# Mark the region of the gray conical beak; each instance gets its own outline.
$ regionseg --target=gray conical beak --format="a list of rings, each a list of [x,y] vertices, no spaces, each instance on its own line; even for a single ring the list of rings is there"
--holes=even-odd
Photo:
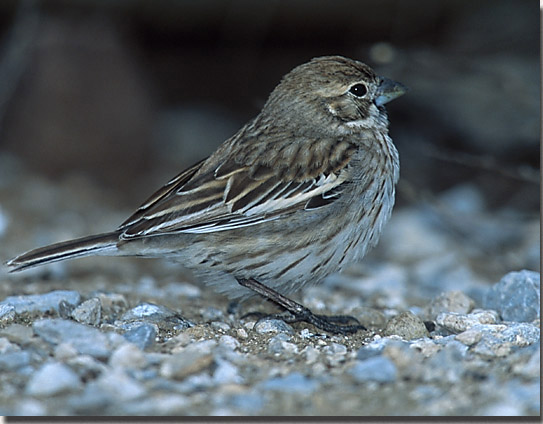
[[[377,89],[375,101],[375,105],[379,106],[383,105],[396,98],[404,94],[408,91],[407,87],[400,83],[387,78],[381,78],[381,82]]]

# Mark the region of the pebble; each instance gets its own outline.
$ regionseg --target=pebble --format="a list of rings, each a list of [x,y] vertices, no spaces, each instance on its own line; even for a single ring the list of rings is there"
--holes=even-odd
[[[124,313],[120,320],[126,321],[146,319],[150,321],[158,321],[175,316],[176,312],[164,306],[150,303],[140,303],[140,304]]]
[[[141,349],[140,349],[131,343],[127,343],[114,350],[109,359],[108,363],[112,368],[131,369],[141,369],[148,363],[145,356]]]
[[[469,314],[463,314],[452,312],[439,314],[436,319],[436,323],[441,327],[452,333],[460,333],[465,331],[478,324],[494,324],[497,322],[498,318],[495,312],[490,310],[486,311],[477,311],[477,310]]]
[[[31,360],[30,352],[26,351],[21,351],[6,353],[0,355],[0,371],[4,371],[17,370],[22,368],[30,364]]]
[[[115,323],[126,328],[131,326],[126,324],[128,324],[136,322],[155,324],[161,329],[172,330],[183,330],[194,326],[194,324],[180,316],[178,313],[164,306],[150,303],[142,303],[124,313],[120,319]]]
[[[47,363],[40,368],[32,377],[29,381],[25,389],[25,391],[28,395],[42,397],[53,396],[64,392],[77,390],[81,388],[82,385],[76,373],[72,371],[69,367],[61,363],[55,363]]]
[[[450,312],[465,314],[471,312],[475,305],[474,300],[460,291],[450,291],[441,294],[434,298],[429,305],[425,308],[423,313],[426,319],[431,320],[435,320],[439,314]]]
[[[80,294],[75,291],[58,290],[43,294],[30,295],[10,296],[0,303],[0,305],[11,305],[15,308],[15,312],[18,314],[29,313],[27,314],[40,313],[44,313],[50,311],[59,312],[59,305],[62,301],[72,306],[76,306],[80,301]]]
[[[384,334],[388,336],[396,335],[405,340],[411,340],[429,336],[428,331],[425,325],[419,317],[409,311],[405,311],[390,319],[385,328]]]
[[[71,313],[71,317],[75,320],[80,323],[89,325],[96,326],[100,324],[101,316],[101,301],[97,298],[92,298],[82,303],[74,309]]]
[[[289,342],[290,338],[286,333],[281,333],[273,337],[272,337],[268,343],[268,352],[273,355],[290,355],[298,353],[298,347],[294,344]]]
[[[214,356],[210,353],[203,353],[197,348],[188,347],[182,351],[174,354],[169,357],[161,364],[159,373],[162,377],[182,380],[189,376],[200,372],[210,368],[214,362]]]
[[[50,344],[55,345],[62,343],[69,343],[81,354],[87,354],[99,358],[104,359],[108,357],[110,353],[110,349],[106,335],[97,329],[90,327],[71,321],[60,319],[43,319],[34,322],[32,328],[35,334]]]
[[[145,386],[120,369],[114,369],[109,372],[102,373],[98,379],[93,383],[101,390],[109,395],[114,400],[118,402],[124,402],[143,398],[147,393]]]
[[[375,381],[381,383],[391,383],[395,381],[397,377],[397,371],[396,366],[389,358],[382,356],[375,356],[361,361],[357,360],[354,365],[349,369],[349,373],[356,381],[361,382]]]
[[[125,312],[129,305],[124,295],[118,293],[102,292],[93,292],[92,295],[100,301],[102,315],[106,315],[111,321],[115,320]]]
[[[142,323],[131,328],[123,334],[124,338],[131,343],[135,344],[139,349],[144,350],[153,346],[156,340],[157,332],[155,326],[151,324],[146,323]]]
[[[493,309],[499,312],[500,316],[506,321],[523,322],[530,322],[540,318],[540,273],[526,270],[518,272],[511,272],[506,275],[485,294],[483,301],[483,306],[488,309]]]
[[[231,363],[225,360],[220,359],[215,361],[217,366],[212,376],[214,382],[219,385],[228,384],[239,384],[243,383],[243,378],[239,375],[239,371],[237,367]]]
[[[12,304],[4,303],[0,303],[0,324],[5,326],[6,325],[14,321],[16,316],[16,308]]]
[[[240,346],[240,342],[235,338],[229,335],[222,335],[219,340],[219,345],[231,350],[235,350],[236,349]]]
[[[319,386],[319,383],[315,379],[309,378],[297,372],[294,372],[283,377],[276,377],[266,380],[259,384],[259,387],[265,390],[277,391],[284,393],[297,393],[310,394],[316,390]]]
[[[277,333],[288,333],[293,334],[294,332],[293,328],[288,324],[281,320],[277,319],[261,319],[255,324],[254,329],[258,334]]]

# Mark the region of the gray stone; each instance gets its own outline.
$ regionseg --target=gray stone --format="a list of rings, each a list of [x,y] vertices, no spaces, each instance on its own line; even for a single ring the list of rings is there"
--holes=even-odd
[[[81,382],[76,374],[68,367],[61,363],[47,363],[34,374],[28,383],[25,390],[28,395],[44,397],[58,395],[56,394],[77,390],[81,388]]]
[[[384,333],[386,335],[396,335],[406,340],[412,340],[428,336],[428,332],[424,324],[421,319],[410,311],[406,311],[390,319],[386,326]]]
[[[262,395],[254,393],[249,393],[247,394],[241,394],[232,396],[230,400],[231,405],[235,408],[249,414],[255,414],[259,413],[264,406],[264,400]]]
[[[128,323],[136,321],[140,321],[148,323],[157,324],[159,328],[169,330],[173,329],[178,330],[185,329],[193,326],[193,323],[183,318],[176,312],[164,306],[147,303],[143,303],[125,312],[120,320],[121,322]]]
[[[161,364],[160,371],[160,375],[166,378],[171,378],[181,380],[193,374],[195,374],[210,368],[214,362],[214,359],[212,354],[208,352],[202,352],[200,349],[190,346],[182,351],[174,354],[169,357]]]
[[[152,346],[155,342],[157,333],[154,325],[144,323],[132,328],[123,334],[124,338],[137,346],[142,350]]]
[[[75,412],[84,415],[96,415],[98,411],[104,411],[107,406],[114,401],[114,400],[110,394],[105,392],[94,382],[91,382],[85,386],[83,392],[79,394],[75,394],[69,397],[66,404]]]
[[[488,309],[493,309],[499,312],[500,316],[506,321],[523,322],[530,322],[540,317],[540,274],[532,271],[525,270],[518,272],[511,272],[506,275],[488,291],[483,301],[483,306]]]
[[[234,350],[240,346],[240,342],[235,338],[229,335],[222,335],[219,340],[219,345],[225,348],[230,350]]]
[[[294,344],[289,342],[291,337],[285,333],[281,333],[271,338],[268,344],[268,352],[274,355],[293,354],[298,352],[298,347]]]
[[[214,382],[219,385],[226,384],[239,384],[243,383],[243,378],[239,375],[239,371],[237,367],[228,361],[220,359],[216,359],[216,364],[217,366],[212,377]]]
[[[140,369],[144,367],[147,363],[144,353],[138,347],[131,343],[126,343],[116,349],[111,355],[109,359],[109,364],[112,368],[131,369]]]
[[[71,321],[60,319],[43,319],[33,323],[34,333],[50,344],[55,345],[62,343],[66,343],[70,344],[81,354],[87,354],[99,358],[107,358],[110,353],[107,336],[96,329]]]
[[[503,341],[514,345],[522,347],[534,344],[539,343],[540,337],[540,328],[534,325],[526,323],[515,323],[510,325],[502,332],[500,336]]]
[[[59,312],[59,304],[63,301],[73,306],[77,305],[80,301],[80,297],[79,293],[75,291],[58,290],[43,294],[30,295],[10,296],[5,299],[0,305],[11,305],[14,307],[17,314],[28,313],[42,313],[52,311]]]
[[[376,356],[362,361],[358,361],[350,368],[349,372],[356,381],[360,382],[373,381],[381,383],[390,383],[395,381],[397,376],[397,370],[395,364],[389,359],[383,356]]]
[[[318,389],[319,385],[318,381],[314,379],[306,377],[298,372],[294,372],[283,377],[276,377],[264,381],[259,385],[262,389],[287,393],[304,393],[309,394]]]
[[[16,311],[15,307],[11,304],[5,303],[0,303],[0,324],[5,325],[6,325],[14,321],[16,316]]]
[[[125,321],[146,319],[154,321],[157,320],[162,320],[166,318],[172,317],[176,315],[176,312],[166,307],[161,305],[157,305],[149,303],[142,303],[137,306],[129,310],[122,316],[121,320]]]
[[[470,312],[474,308],[475,304],[474,300],[469,297],[462,292],[458,291],[449,291],[441,294],[432,300],[430,304],[424,309],[424,315],[427,320],[435,320],[437,316],[441,313],[453,312],[457,313],[466,314]]]
[[[480,324],[495,324],[498,318],[495,312],[490,310],[486,311],[474,310],[471,314],[461,314],[452,312],[439,314],[436,319],[436,323],[441,327],[452,333],[460,333]]]
[[[0,355],[0,371],[5,371],[16,370],[21,368],[30,364],[31,360],[31,354],[27,351],[21,351],[15,352],[4,353]]]
[[[95,382],[99,389],[106,393],[113,398],[114,401],[121,402],[144,398],[147,393],[145,386],[120,369],[115,369],[111,372],[102,373],[98,379]]]
[[[254,329],[257,333],[261,334],[272,333],[294,333],[293,328],[288,324],[281,320],[277,319],[261,319],[255,324]]]
[[[72,318],[80,323],[90,325],[96,326],[100,324],[101,316],[101,304],[100,300],[96,298],[92,298],[84,302],[74,309],[71,314]]]

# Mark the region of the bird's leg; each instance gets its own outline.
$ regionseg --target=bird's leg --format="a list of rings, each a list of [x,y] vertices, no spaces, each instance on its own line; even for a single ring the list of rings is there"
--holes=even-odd
[[[311,310],[300,304],[292,300],[254,279],[239,279],[238,283],[243,286],[252,290],[268,300],[269,300],[284,308],[286,313],[274,315],[273,316],[281,319],[289,323],[301,321],[309,323],[322,330],[333,333],[341,333],[339,334],[353,333],[360,330],[366,330],[363,326],[358,324],[354,325],[347,324],[352,321],[359,322],[353,317],[343,315],[337,316],[327,316],[314,314]]]

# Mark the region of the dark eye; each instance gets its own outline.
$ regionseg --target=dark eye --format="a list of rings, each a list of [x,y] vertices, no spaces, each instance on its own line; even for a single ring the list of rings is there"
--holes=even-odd
[[[367,94],[367,89],[365,85],[361,83],[359,83],[352,86],[349,91],[351,93],[358,97],[362,97]]]

